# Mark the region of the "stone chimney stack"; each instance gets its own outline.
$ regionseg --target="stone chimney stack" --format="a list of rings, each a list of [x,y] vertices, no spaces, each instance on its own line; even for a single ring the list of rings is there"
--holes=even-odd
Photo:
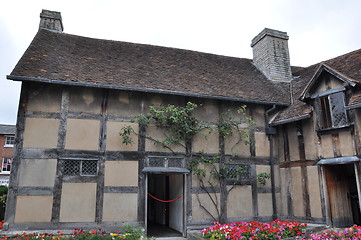
[[[253,61],[255,65],[269,80],[281,82],[288,82],[292,80],[292,76],[290,63],[290,59],[288,45],[288,40],[289,38],[286,32],[265,28],[265,29],[256,36],[252,41],[251,46],[253,49]]]
[[[57,31],[62,32],[63,30],[63,26],[62,22],[61,13],[59,12],[54,11],[46,10],[43,9],[40,15],[40,19],[39,29],[43,28],[44,29],[48,29]]]

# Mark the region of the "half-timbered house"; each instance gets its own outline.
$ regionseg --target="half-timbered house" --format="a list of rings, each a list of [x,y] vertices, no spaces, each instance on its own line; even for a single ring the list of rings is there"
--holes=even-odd
[[[266,28],[252,40],[253,59],[236,58],[179,49],[124,42],[94,39],[64,33],[60,13],[43,10],[39,29],[31,44],[7,79],[22,82],[17,124],[17,133],[8,197],[5,227],[12,229],[38,229],[86,227],[119,228],[123,223],[139,225],[150,231],[154,223],[166,226],[186,235],[188,228],[210,224],[214,221],[203,207],[220,212],[221,221],[261,220],[266,221],[278,218],[342,226],[360,222],[360,170],[359,166],[361,114],[360,109],[361,49],[309,67],[291,67],[286,33]],[[194,114],[199,118],[216,124],[225,108],[233,111],[246,104],[248,113],[256,123],[247,130],[253,141],[248,145],[238,142],[236,134],[226,138],[215,131],[206,138],[199,134],[186,148],[175,149],[174,153],[151,142],[144,134],[162,137],[162,131],[153,125],[145,129],[132,122],[131,118],[148,111],[150,106],[173,104],[183,106],[190,101],[200,106]],[[189,170],[187,153],[201,151],[210,155],[221,153],[234,158],[234,164],[247,166],[247,172],[232,191],[226,194],[230,186],[225,183],[212,190],[219,202],[219,209],[211,209],[206,193]],[[121,128],[130,124],[136,132],[133,136],[134,144],[126,146],[119,135]],[[257,182],[257,173],[270,173],[271,179],[263,186]],[[167,204],[157,202],[148,196],[149,192],[163,200],[178,198],[175,202]],[[205,204],[201,208],[199,199]]]

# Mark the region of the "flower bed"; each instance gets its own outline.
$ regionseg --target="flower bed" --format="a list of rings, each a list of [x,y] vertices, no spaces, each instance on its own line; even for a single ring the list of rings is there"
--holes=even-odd
[[[270,223],[261,223],[256,221],[226,224],[222,224],[215,222],[213,226],[204,229],[200,232],[203,238],[213,240],[224,240],[228,239],[235,240],[241,239],[248,240],[284,239],[289,238],[303,240],[331,240],[335,239],[350,240],[357,240],[361,239],[361,227],[356,225],[351,227],[340,230],[330,229],[332,230],[327,230],[317,233],[312,233],[306,234],[305,231],[307,224],[302,224],[295,221],[290,222],[288,221],[281,221],[278,219]]]
[[[307,224],[302,224],[295,221],[281,221],[278,219],[269,223],[263,223],[255,221],[225,224],[222,225],[216,221],[213,226],[206,228],[201,231],[202,237],[213,240],[219,239],[220,240],[230,239],[234,240],[243,239],[248,239],[252,240],[256,239],[260,240],[273,239],[280,239],[294,237],[302,235],[302,231],[306,228]]]
[[[322,232],[318,233],[313,233],[301,239],[314,240],[323,240],[336,239],[353,240],[357,240],[361,239],[361,227],[356,225],[349,228],[345,228],[345,229],[340,231],[336,230],[326,230]]]
[[[86,231],[79,229],[74,230],[72,234],[67,235],[58,230],[56,234],[40,233],[31,233],[29,234],[24,232],[23,234],[11,237],[5,236],[0,237],[0,240],[115,240],[117,239],[132,240],[144,239],[143,240],[149,239],[144,237],[144,234],[141,228],[137,228],[129,226],[126,226],[122,232],[118,231],[114,233],[107,233],[101,230]]]

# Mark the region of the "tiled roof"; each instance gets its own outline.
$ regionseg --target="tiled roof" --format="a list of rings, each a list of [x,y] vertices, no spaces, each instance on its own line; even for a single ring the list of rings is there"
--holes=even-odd
[[[311,66],[306,68],[293,69],[293,75],[297,77],[291,82],[293,101],[292,105],[288,107],[284,110],[278,113],[278,115],[274,118],[273,123],[275,125],[295,120],[309,116],[311,113],[311,107],[305,103],[299,100],[299,98],[306,86],[311,80],[314,75],[321,64],[326,64],[335,70],[341,73],[356,83],[361,84],[361,49],[359,49],[332,59]],[[349,105],[355,105],[361,103],[361,99],[360,94],[355,94],[357,95],[352,96],[348,104]]]
[[[15,135],[16,131],[16,126],[14,125],[4,125],[0,124],[0,134],[5,135]]]
[[[147,91],[156,89],[164,92],[182,95],[186,93],[202,96],[216,96],[265,102],[271,102],[285,104],[289,104],[290,98],[288,93],[289,85],[285,83],[275,83],[267,80],[261,72],[252,64],[252,60],[248,59],[229,57],[186,50],[155,46],[89,38],[41,29],[37,34],[31,44],[18,63],[8,78],[15,80],[23,80],[15,77],[17,76],[28,78],[34,80],[55,80],[65,84],[82,83],[99,87],[130,88]]]
[[[311,110],[310,106],[303,102],[299,100],[299,98],[304,88],[310,80],[317,69],[318,68],[318,64],[305,68],[298,68],[297,70],[293,70],[293,75],[295,78],[291,83],[291,88],[292,96],[293,100],[291,105],[285,109],[279,112],[272,122],[275,124],[279,124],[292,121],[309,116]]]
[[[351,108],[357,105],[357,106],[361,104],[361,93],[359,92],[355,93],[354,93],[350,99],[347,105],[349,106],[347,107],[351,107]]]
[[[340,72],[348,77],[357,83],[361,84],[361,49],[359,49],[354,51],[340,56],[326,61],[324,62],[334,69]]]

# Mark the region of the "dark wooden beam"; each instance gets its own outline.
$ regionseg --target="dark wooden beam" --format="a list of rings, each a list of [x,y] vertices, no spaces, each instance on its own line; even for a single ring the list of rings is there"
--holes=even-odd
[[[103,213],[104,191],[104,186],[105,164],[105,160],[106,144],[107,122],[107,116],[108,102],[109,94],[108,90],[104,89],[103,89],[102,93],[101,112],[101,120],[99,136],[99,151],[102,156],[99,158],[98,163],[97,189],[96,196],[96,206],[95,221],[99,223],[102,222]]]
[[[258,202],[258,190],[256,174],[256,166],[251,164],[250,169],[252,180],[252,184],[251,182],[252,188],[252,207],[253,217],[255,218],[259,217]]]
[[[285,168],[286,180],[286,185],[287,203],[287,207],[288,217],[292,218],[293,217],[294,217],[293,201],[292,196],[292,184],[291,178],[292,180],[291,172],[291,168],[287,168],[286,170]]]
[[[284,162],[280,163],[280,168],[285,168],[298,167],[307,166],[311,166],[315,165],[318,161],[319,160],[300,160],[298,161]]]
[[[18,108],[17,122],[16,127],[16,134],[13,158],[9,183],[8,189],[7,200],[7,205],[5,215],[5,223],[2,229],[6,230],[14,224],[14,221],[16,209],[16,204],[18,191],[19,179],[19,170],[21,158],[21,154],[23,147],[23,143],[25,124],[25,113],[27,105],[28,97],[28,89],[29,83],[23,83],[22,86],[20,96],[20,100]]]
[[[105,186],[104,189],[104,193],[139,193],[139,187],[123,186]]]
[[[306,218],[311,218],[311,210],[310,203],[309,188],[308,175],[307,168],[306,166],[302,166],[301,169],[301,174],[302,188],[303,198],[303,202],[305,213]]]
[[[339,134],[337,133],[333,133],[332,135],[332,139],[333,151],[334,157],[339,157],[343,156],[341,154],[340,143]]]
[[[147,190],[146,181],[146,176],[142,171],[144,167],[145,150],[146,146],[145,147],[146,139],[146,128],[143,126],[139,126],[138,135],[138,154],[139,152],[138,159],[138,185],[139,189],[138,196],[138,213],[137,218],[138,222],[139,222],[143,223],[143,227],[145,226],[146,208],[145,209],[146,199],[146,188]],[[141,105],[142,106],[141,111],[142,114],[145,114],[145,109],[144,109],[146,98],[145,94],[142,94]]]
[[[288,130],[287,125],[282,125],[283,140],[284,156],[284,160],[285,162],[289,162],[290,160],[289,142],[288,135]]]
[[[63,161],[58,158],[61,158],[64,151],[67,125],[67,118],[69,106],[69,87],[63,87],[62,92],[61,104],[60,115],[60,120],[58,132],[58,140],[57,144],[58,152],[58,157],[56,170],[56,174],[54,183],[53,198],[52,214],[51,221],[55,223],[59,223],[60,213],[60,209],[62,189],[63,177]]]

